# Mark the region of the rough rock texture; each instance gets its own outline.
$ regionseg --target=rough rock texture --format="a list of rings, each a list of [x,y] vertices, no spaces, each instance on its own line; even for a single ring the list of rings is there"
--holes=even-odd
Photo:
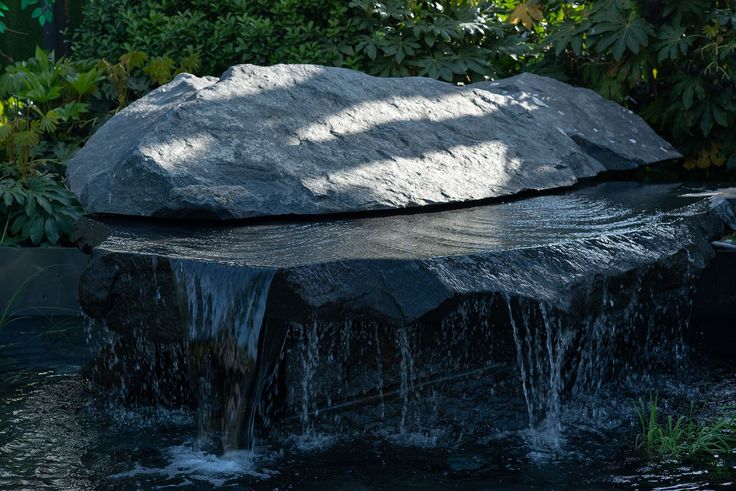
[[[562,195],[545,196],[502,204],[423,214],[315,222],[278,223],[248,226],[191,228],[111,221],[108,238],[95,248],[81,285],[80,300],[87,316],[105,320],[107,327],[124,335],[142,324],[153,338],[168,341],[182,337],[177,311],[182,302],[167,298],[190,279],[199,284],[209,271],[214,279],[210,289],[221,289],[228,278],[237,283],[242,275],[245,288],[259,283],[267,290],[271,307],[265,315],[302,323],[312,318],[333,320],[362,318],[401,326],[417,320],[454,296],[493,292],[547,302],[562,310],[574,309],[575,288],[596,276],[611,277],[648,264],[661,264],[664,269],[682,268],[671,280],[681,282],[686,267],[701,268],[715,255],[708,241],[717,237],[728,225],[736,226],[732,204],[726,198],[688,198],[679,196],[684,189],[671,185],[639,185],[624,183],[608,183]],[[263,272],[271,276],[268,283],[253,278]],[[228,298],[215,295],[218,302],[241,301]]]
[[[575,88],[551,79],[527,74],[494,83],[482,83],[461,87],[425,78],[376,78],[352,70],[305,65],[280,65],[268,67],[241,65],[230,68],[219,80],[182,75],[133,104],[107,122],[69,164],[69,183],[90,212],[142,216],[229,219],[292,214],[315,214],[400,208],[507,196],[523,191],[562,187],[607,170],[626,168],[681,157],[671,146],[656,135],[638,116],[588,90]]]
[[[382,382],[393,383],[400,379],[396,366],[404,365],[408,343],[429,345],[441,370],[457,369],[458,357],[448,355],[451,345],[471,363],[514,357],[512,332],[546,330],[545,336],[559,340],[558,370],[575,362],[577,378],[602,377],[626,356],[613,350],[619,341],[628,343],[623,352],[658,350],[685,317],[693,279],[715,255],[709,241],[720,236],[727,226],[736,226],[733,203],[725,197],[685,197],[681,186],[610,183],[561,194],[440,212],[368,218],[267,223],[233,227],[185,227],[116,219],[99,225],[108,236],[96,246],[80,287],[80,301],[86,315],[113,334],[94,371],[99,382],[119,387],[127,399],[177,404],[196,399],[205,429],[222,435],[221,448],[238,447],[252,442],[254,417],[268,381],[274,379],[277,366],[286,371],[279,394],[286,394],[291,408],[303,408],[300,386],[316,369],[312,361],[334,346],[341,347],[341,362],[352,375],[339,375],[332,360],[318,372],[338,377],[323,386],[325,398],[355,396],[375,390],[375,380],[366,379],[366,365],[351,355],[382,359]],[[433,357],[414,351],[414,361]],[[593,359],[607,361],[604,368],[591,364]],[[606,352],[604,357],[590,351],[595,348]],[[85,236],[101,237],[93,231]]]
[[[630,111],[618,105],[604,100],[594,91],[569,85],[551,78],[528,74],[523,74],[495,82],[480,83],[475,85],[496,93],[510,97],[533,112],[534,118],[547,128],[555,128],[576,142],[584,152],[601,162],[610,170],[624,170],[670,158],[677,158],[670,145],[663,142],[652,129]]]

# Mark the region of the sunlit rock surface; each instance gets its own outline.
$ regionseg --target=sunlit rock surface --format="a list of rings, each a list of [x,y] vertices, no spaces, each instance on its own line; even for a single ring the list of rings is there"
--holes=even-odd
[[[626,169],[681,156],[666,142],[657,136],[638,116],[592,92],[543,77],[527,74],[492,83],[486,82],[460,87],[426,78],[376,78],[352,70],[306,65],[279,65],[268,67],[235,65],[219,79],[183,75],[137,101],[108,121],[87,143],[69,164],[69,183],[89,212],[141,216],[230,219],[291,214],[314,214],[389,209],[458,202],[513,195],[521,191],[563,187],[608,170]]]

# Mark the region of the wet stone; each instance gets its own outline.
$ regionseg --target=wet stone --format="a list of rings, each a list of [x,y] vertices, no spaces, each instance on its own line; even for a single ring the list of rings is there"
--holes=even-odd
[[[661,353],[672,353],[690,309],[691,284],[714,255],[710,242],[736,223],[732,202],[722,197],[692,196],[681,186],[608,183],[564,193],[497,204],[419,214],[200,227],[118,220],[100,222],[108,235],[94,249],[79,292],[83,308],[99,329],[112,333],[105,357],[121,376],[100,379],[116,381],[126,396],[153,403],[187,399],[172,388],[160,373],[162,352],[177,354],[176,376],[166,378],[179,381],[200,410],[200,431],[222,449],[252,444],[255,421],[295,417],[305,433],[317,435],[325,417],[332,425],[340,408],[365,406],[384,413],[401,434],[411,435],[415,411],[432,411],[431,400],[421,396],[434,384],[450,385],[458,378],[470,379],[487,371],[498,374],[498,395],[500,412],[488,420],[555,429],[553,416],[570,392],[594,387],[638,362],[654,364]],[[137,383],[126,383],[126,375],[146,379],[146,394]]]

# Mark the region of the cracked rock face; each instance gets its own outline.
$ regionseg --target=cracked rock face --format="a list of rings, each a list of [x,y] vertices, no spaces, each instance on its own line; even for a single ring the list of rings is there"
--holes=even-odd
[[[218,78],[199,78],[185,74],[137,101],[107,122],[69,164],[69,183],[90,212],[138,216],[230,219],[293,214],[315,214],[390,209],[459,202],[512,195],[524,190],[540,190],[568,186],[604,171],[625,169],[681,156],[666,142],[657,136],[638,116],[588,90],[531,74],[461,87],[425,78],[376,78],[352,70],[306,65],[280,65],[265,67],[238,64]]]

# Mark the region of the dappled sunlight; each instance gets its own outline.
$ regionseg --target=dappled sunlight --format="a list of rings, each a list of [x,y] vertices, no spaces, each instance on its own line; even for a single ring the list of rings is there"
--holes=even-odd
[[[369,205],[371,194],[382,187],[388,190],[397,191],[394,206],[404,207],[415,204],[409,198],[413,186],[420,186],[423,191],[423,201],[427,204],[455,201],[467,201],[484,199],[489,194],[502,194],[504,190],[504,183],[514,180],[516,172],[522,164],[521,160],[508,156],[508,149],[502,142],[480,142],[473,146],[457,145],[441,150],[427,150],[417,157],[400,155],[331,171],[327,177],[321,176],[304,178],[302,183],[317,195],[327,195],[335,189],[351,187],[364,195]],[[426,171],[426,161],[430,161],[442,167],[445,178],[438,182],[434,174]],[[468,155],[473,154],[478,155],[478,174],[468,174],[464,172],[468,164]],[[405,177],[408,173],[413,175],[412,181],[406,181]]]
[[[204,130],[199,133],[189,135],[185,138],[179,137],[163,142],[159,141],[144,140],[140,147],[140,151],[144,158],[149,158],[155,161],[163,168],[175,176],[182,170],[182,163],[187,162],[190,166],[205,156],[212,146],[218,144],[217,140],[209,133]]]
[[[578,178],[594,175],[602,166],[588,156],[562,131],[542,125],[532,115],[546,105],[537,97],[519,99],[490,91],[487,86],[459,86],[420,78],[380,79],[344,69],[304,65],[264,67],[241,65],[231,68],[216,84],[182,91],[177,99],[166,93],[167,113],[156,113],[157,124],[150,123],[136,148],[137,155],[118,163],[121,173],[135,162],[156,179],[171,179],[172,190],[161,190],[182,209],[204,199],[212,209],[246,208],[246,216],[259,213],[255,208],[269,202],[270,214],[335,212],[469,201],[514,194],[522,190],[572,185]],[[140,106],[156,105],[156,93],[140,101]]]
[[[314,142],[324,142],[337,140],[343,137],[370,131],[372,127],[415,121],[438,123],[448,122],[458,118],[458,114],[479,117],[491,115],[501,107],[509,104],[514,101],[504,96],[491,93],[483,93],[481,98],[475,89],[456,87],[456,91],[434,97],[420,95],[396,96],[389,94],[382,99],[359,102],[320,119],[314,121],[296,130],[296,139]],[[350,120],[350,126],[345,126],[345,120]],[[399,107],[403,113],[395,113]]]

